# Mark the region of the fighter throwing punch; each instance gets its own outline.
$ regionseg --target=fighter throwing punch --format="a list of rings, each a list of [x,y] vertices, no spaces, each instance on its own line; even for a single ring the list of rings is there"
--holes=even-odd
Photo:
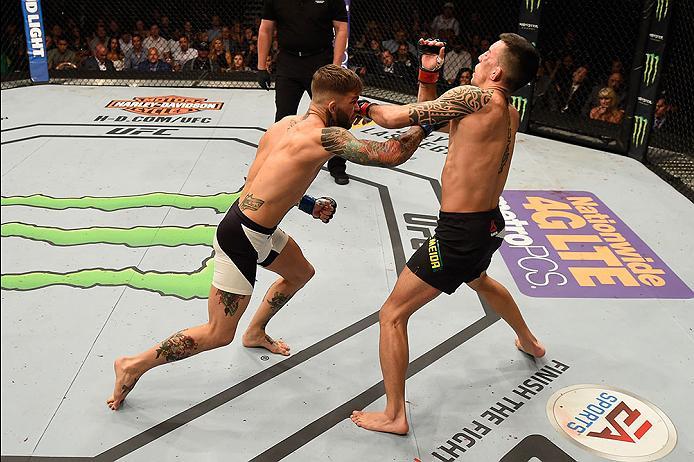
[[[397,128],[415,124],[447,124],[450,133],[448,153],[442,174],[442,195],[440,215],[434,237],[413,254],[380,312],[380,359],[387,400],[384,412],[353,411],[351,419],[359,426],[371,430],[403,434],[409,429],[405,411],[405,379],[409,360],[407,322],[413,313],[443,292],[451,295],[463,282],[477,292],[517,333],[516,347],[535,357],[544,356],[545,349],[528,328],[514,300],[506,288],[486,274],[492,256],[501,244],[505,221],[497,205],[508,175],[520,115],[508,101],[510,94],[534,78],[539,64],[539,54],[529,42],[515,34],[501,34],[499,40],[480,56],[472,78],[472,85],[453,88],[434,101],[421,102],[403,106],[363,104],[362,115],[387,128]],[[443,62],[443,42],[423,41],[419,44],[441,50],[438,54],[424,54],[422,58],[418,101],[435,99],[439,68]]]
[[[420,127],[413,127],[401,137],[382,142],[356,140],[349,132],[359,108],[357,101],[363,86],[355,72],[331,64],[320,68],[314,75],[311,83],[312,99],[308,112],[302,116],[288,116],[273,124],[260,140],[256,157],[249,170],[244,188],[217,228],[214,240],[214,274],[208,300],[209,319],[207,323],[178,332],[151,348],[135,356],[118,358],[114,365],[116,377],[114,393],[106,402],[112,410],[117,410],[142,374],[155,366],[183,359],[203,351],[227,345],[233,340],[238,323],[250,300],[258,264],[278,274],[279,278],[268,290],[243,337],[244,347],[265,347],[273,353],[289,355],[289,348],[284,342],[270,338],[265,331],[268,322],[314,274],[313,266],[306,260],[296,242],[276,226],[294,205],[327,223],[335,212],[336,202],[329,198],[314,199],[303,195],[326,161],[336,154],[360,164],[391,166],[397,165],[409,159],[427,132]]]

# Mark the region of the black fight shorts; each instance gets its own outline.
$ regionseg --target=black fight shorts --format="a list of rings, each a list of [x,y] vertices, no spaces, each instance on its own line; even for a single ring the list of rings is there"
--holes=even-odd
[[[461,285],[477,279],[489,266],[493,255],[503,242],[503,231],[505,223],[502,215],[498,207],[490,211],[465,213],[440,212],[438,223],[434,236],[422,245],[412,256],[407,263],[408,268],[421,279],[433,287],[450,295]]]

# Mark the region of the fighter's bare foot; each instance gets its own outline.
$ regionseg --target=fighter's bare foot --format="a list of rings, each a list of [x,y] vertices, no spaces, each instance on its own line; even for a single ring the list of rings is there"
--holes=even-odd
[[[350,418],[359,427],[369,430],[396,434],[399,435],[405,435],[409,432],[409,427],[405,416],[398,419],[392,419],[382,412],[375,412],[353,411],[353,412]]]
[[[123,357],[117,359],[114,363],[114,369],[116,377],[113,395],[106,401],[110,409],[115,410],[119,408],[126,397],[132,390],[139,379],[139,375],[133,372],[128,367],[128,358]]]
[[[245,347],[255,347],[264,348],[273,353],[282,355],[289,356],[290,352],[290,347],[281,339],[273,339],[263,331],[259,335],[246,332],[243,337],[242,342]]]
[[[540,358],[544,356],[546,351],[544,346],[537,340],[521,342],[520,338],[516,338],[515,343],[516,347],[521,351],[536,358]]]

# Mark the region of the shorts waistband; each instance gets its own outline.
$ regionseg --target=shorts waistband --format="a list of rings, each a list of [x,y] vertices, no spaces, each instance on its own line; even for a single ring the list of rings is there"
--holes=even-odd
[[[270,236],[277,228],[277,226],[270,228],[265,227],[256,223],[245,215],[243,214],[238,205],[238,199],[233,203],[231,208],[239,218],[242,224],[254,231]]]
[[[488,217],[500,214],[500,209],[498,205],[496,207],[490,210],[485,211],[467,212],[453,212],[439,211],[439,216],[442,218],[470,218],[468,219],[477,218],[481,218]]]

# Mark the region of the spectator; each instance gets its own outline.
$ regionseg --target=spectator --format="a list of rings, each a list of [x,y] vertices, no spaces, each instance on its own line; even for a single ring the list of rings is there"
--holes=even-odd
[[[77,68],[77,56],[72,50],[68,49],[68,41],[62,35],[57,41],[57,47],[48,51],[47,57],[48,69],[53,69],[60,70],[73,68],[72,69]]]
[[[77,26],[75,26],[70,30],[69,45],[72,50],[76,52],[91,51],[89,43],[86,39],[82,37],[80,28]]]
[[[249,44],[249,47],[245,55],[245,61],[249,66],[252,70],[257,71],[258,53],[257,47],[257,43],[254,42]],[[276,56],[276,54],[271,53],[267,56]],[[237,50],[237,53],[242,52]]]
[[[109,22],[109,26],[108,35],[111,37],[119,37],[120,35],[120,29],[119,25],[117,21],[113,19],[112,18]]]
[[[221,38],[224,49],[228,51],[233,54],[240,50],[240,43],[236,42],[232,37],[231,29],[227,26],[223,26],[221,30]]]
[[[442,13],[435,17],[431,25],[431,28],[434,36],[440,36],[442,30],[451,30],[454,36],[458,36],[460,32],[460,26],[458,21],[454,16],[454,4],[451,2],[446,2],[443,6]]]
[[[160,34],[163,38],[167,40],[171,39],[172,34],[169,17],[163,14],[159,19],[159,23]]]
[[[62,27],[58,24],[54,24],[51,29],[51,33],[50,34],[52,38],[53,42],[57,47],[57,41],[64,36]]]
[[[220,71],[224,71],[231,70],[232,64],[232,57],[229,51],[224,49],[223,43],[221,37],[213,40],[212,43],[212,48],[210,52],[210,59],[214,61],[217,65]]]
[[[208,42],[199,42],[196,46],[198,53],[197,57],[186,62],[183,69],[187,71],[201,71],[218,72],[219,70],[217,63],[210,59],[209,46]]]
[[[382,43],[384,49],[389,50],[392,54],[396,53],[400,45],[406,45],[408,52],[416,55],[418,49],[412,44],[407,41],[407,32],[403,29],[399,29],[394,33],[394,38],[387,40]]]
[[[143,40],[143,47],[148,50],[153,47],[157,48],[158,56],[163,57],[168,53],[169,53],[168,42],[167,40],[160,36],[160,30],[158,24],[152,24],[149,32],[149,36]]]
[[[139,68],[139,65],[147,60],[147,52],[143,46],[143,42],[142,37],[138,34],[134,34],[132,38],[132,47],[129,51],[125,56],[124,69],[130,69],[135,70]]]
[[[167,63],[159,58],[159,50],[153,46],[148,49],[147,60],[140,63],[138,67],[138,71],[145,72],[171,72],[171,66]]]
[[[233,58],[232,65],[229,69],[229,71],[251,71],[251,68],[246,65],[243,54],[240,53],[236,53]]]
[[[109,47],[107,53],[107,59],[112,62],[116,71],[121,71],[124,67],[124,56],[121,50],[118,38],[112,37],[109,42]]]
[[[620,73],[612,73],[608,78],[605,85],[598,85],[594,86],[588,99],[583,109],[584,114],[590,114],[591,109],[599,105],[598,96],[601,89],[605,87],[611,88],[616,93],[617,106],[621,108],[625,108],[626,97],[626,93],[624,90],[624,76]]]
[[[186,62],[195,59],[198,55],[198,51],[190,47],[188,38],[183,34],[179,39],[177,45],[173,49],[172,56],[174,64],[174,69],[178,71],[182,69]]]
[[[96,29],[95,36],[89,43],[90,50],[95,51],[96,45],[100,44],[107,48],[109,40],[106,33],[106,29],[103,24],[99,24]]]
[[[462,42],[458,39],[454,39],[451,43],[452,47],[448,52],[445,57],[443,72],[444,80],[451,85],[456,85],[460,71],[464,68],[472,68],[472,58],[470,53],[463,48]]]
[[[195,34],[193,30],[192,22],[189,20],[185,20],[183,24],[183,30],[182,35],[183,35],[187,38],[189,43],[190,43],[195,40]]]
[[[617,103],[617,96],[615,91],[609,87],[604,87],[598,92],[599,106],[593,108],[590,112],[590,118],[593,120],[598,120],[609,123],[616,124],[620,124],[624,116],[624,110],[618,108]]]
[[[580,66],[573,72],[571,84],[565,90],[558,92],[559,112],[566,114],[580,114],[583,107],[590,93],[587,82],[588,70],[586,66]]]
[[[119,43],[121,50],[125,56],[132,47],[132,36],[129,32],[125,32],[119,39]]]
[[[418,68],[418,61],[415,55],[410,52],[407,44],[400,44],[396,52],[395,56],[395,60],[400,63],[402,63],[406,67],[410,69],[414,69]]]
[[[135,23],[135,27],[133,33],[133,35],[139,35],[143,40],[148,37],[148,32],[145,27],[145,23],[141,19],[137,19]]]
[[[669,121],[669,114],[672,110],[672,106],[668,103],[664,97],[660,97],[657,101],[655,107],[654,117],[653,128],[656,131],[662,132],[670,130],[672,127]]]
[[[471,85],[471,82],[473,71],[471,68],[462,68],[459,72],[457,77],[456,79],[457,85],[463,86],[464,85]]]
[[[408,73],[404,65],[400,63],[395,61],[393,54],[388,50],[384,50],[381,55],[381,60],[380,65],[376,71],[376,74],[397,76],[400,77],[407,77]]]
[[[211,18],[211,27],[207,31],[207,40],[211,42],[213,40],[221,35],[221,21],[219,15],[213,15]]]
[[[107,49],[102,43],[97,43],[94,50],[93,55],[86,59],[81,65],[81,69],[90,71],[95,70],[115,72],[114,64],[106,58],[107,54]]]

